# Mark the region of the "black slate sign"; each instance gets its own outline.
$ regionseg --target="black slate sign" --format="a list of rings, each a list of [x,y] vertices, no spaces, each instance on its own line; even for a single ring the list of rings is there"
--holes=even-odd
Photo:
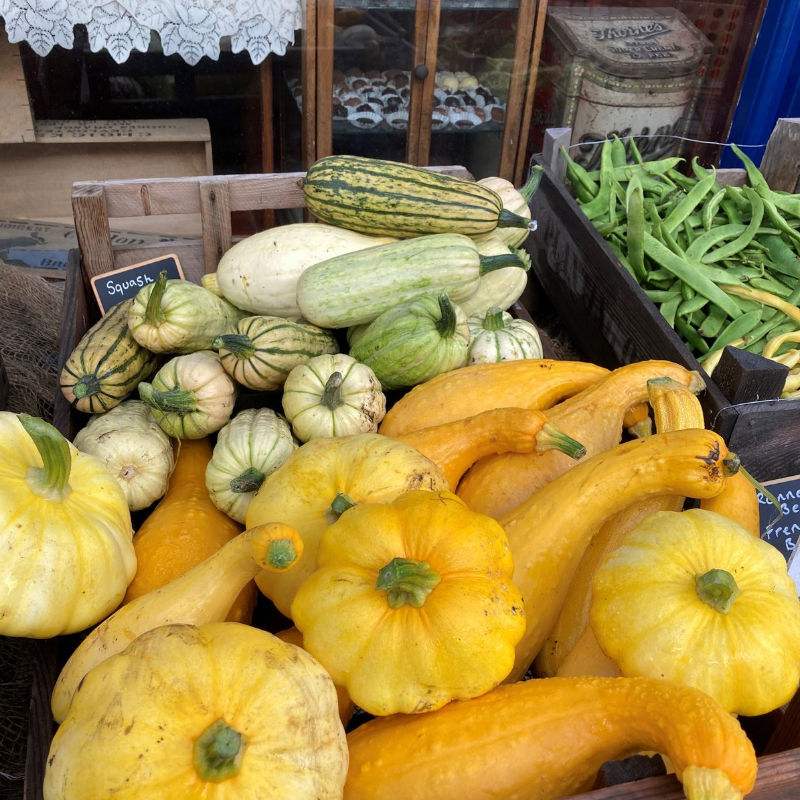
[[[763,494],[758,493],[760,516],[761,538],[779,549],[788,561],[800,543],[800,474],[767,482],[763,485],[774,495],[780,504],[783,515],[779,517],[777,509]]]
[[[170,254],[129,266],[92,278],[91,283],[94,294],[103,314],[107,313],[112,307],[125,300],[134,297],[143,287],[155,282],[162,271],[166,271],[168,279],[185,279],[177,254]]]

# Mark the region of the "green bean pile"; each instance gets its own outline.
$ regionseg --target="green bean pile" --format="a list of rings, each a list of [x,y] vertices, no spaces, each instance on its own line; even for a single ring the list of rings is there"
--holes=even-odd
[[[755,164],[734,145],[734,151],[744,164],[749,185],[741,188],[717,185],[715,170],[707,171],[694,158],[691,178],[676,170],[681,158],[644,162],[632,138],[629,145],[634,164],[628,165],[625,145],[617,138],[603,145],[599,172],[588,172],[573,161],[562,147],[569,180],[579,205],[626,268],[699,360],[712,370],[725,346],[731,344],[761,354],[770,339],[800,329],[800,230],[800,196],[771,190]],[[787,341],[773,355],[781,354],[791,343]]]

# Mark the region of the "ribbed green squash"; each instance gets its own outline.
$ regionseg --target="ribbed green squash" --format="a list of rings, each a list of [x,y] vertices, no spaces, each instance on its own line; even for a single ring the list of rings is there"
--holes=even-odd
[[[128,325],[136,341],[153,352],[160,353],[189,353],[210,349],[212,340],[248,315],[223,298],[196,284],[182,280],[167,280],[166,272],[162,272],[156,282],[141,289],[134,298],[128,314]]]
[[[511,267],[492,271],[482,276],[477,292],[465,300],[459,301],[459,305],[467,316],[485,312],[492,308],[508,309],[520,298],[527,285],[527,270]],[[479,254],[483,256],[493,256],[513,253],[519,257],[526,265],[530,265],[530,257],[525,250],[519,250],[507,245],[497,237],[497,231],[475,239]]]
[[[437,296],[423,296],[397,306],[384,313],[369,326],[351,350],[351,356],[371,368],[386,389],[414,386],[429,380],[442,373],[464,366],[467,356],[470,335],[466,317],[461,309],[454,305],[445,292]]]
[[[316,162],[307,173],[303,185],[306,206],[318,218],[333,225],[369,234],[381,234],[405,238],[438,233],[459,233],[476,236],[502,226],[528,229],[529,220],[505,209],[497,193],[480,184],[400,163],[345,155],[325,157]]]
[[[307,361],[316,355],[338,353],[338,344],[331,333],[308,323],[270,316],[253,316],[239,321],[232,330],[213,340],[212,346],[218,350],[225,370],[228,374],[245,387],[260,391],[278,390],[285,382],[288,375],[294,367]]]
[[[98,413],[110,410],[124,400],[137,386],[139,382],[148,378],[158,366],[158,360],[155,355],[141,346],[133,337],[128,327],[127,318],[133,300],[126,300],[110,309],[99,321],[87,331],[63,367],[60,378],[60,388],[66,399],[78,410],[88,413]]]
[[[305,318],[324,328],[341,328],[372,321],[389,308],[422,295],[446,292],[455,304],[475,294],[480,284],[481,276],[491,271],[512,266],[524,271],[528,266],[519,256],[512,254],[486,257],[480,256],[476,243],[468,237],[460,234],[436,234],[379,246],[327,260],[309,268],[300,278],[297,289],[298,304]]]
[[[491,308],[485,314],[481,313],[469,317],[468,322],[471,335],[469,350],[468,364],[482,364],[506,361],[542,358],[542,347],[539,333],[535,326],[523,319],[515,319],[509,314],[498,308]]]

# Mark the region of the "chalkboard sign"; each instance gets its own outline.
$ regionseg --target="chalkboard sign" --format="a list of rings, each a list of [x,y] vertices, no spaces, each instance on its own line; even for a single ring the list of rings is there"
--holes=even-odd
[[[143,287],[155,282],[162,271],[166,271],[168,279],[185,279],[177,254],[171,254],[129,266],[91,278],[91,284],[95,297],[104,315],[111,308],[125,300],[134,297]]]
[[[800,544],[800,474],[763,483],[775,497],[781,505],[782,516],[779,516],[777,509],[762,493],[758,493],[760,516],[761,538],[778,548],[788,560]]]

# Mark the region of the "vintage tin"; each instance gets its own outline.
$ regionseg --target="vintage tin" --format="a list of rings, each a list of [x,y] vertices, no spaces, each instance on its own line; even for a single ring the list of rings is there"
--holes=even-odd
[[[687,135],[711,45],[701,33],[681,12],[671,8],[551,8],[547,14],[547,25],[537,88],[532,134],[534,151],[540,150],[544,129],[548,127],[571,127],[573,144],[587,143],[571,150],[571,156],[591,170],[599,163],[600,145],[588,143],[601,141],[614,133],[620,136],[634,135],[638,147],[647,158],[659,158],[678,152],[681,142],[671,137]]]

